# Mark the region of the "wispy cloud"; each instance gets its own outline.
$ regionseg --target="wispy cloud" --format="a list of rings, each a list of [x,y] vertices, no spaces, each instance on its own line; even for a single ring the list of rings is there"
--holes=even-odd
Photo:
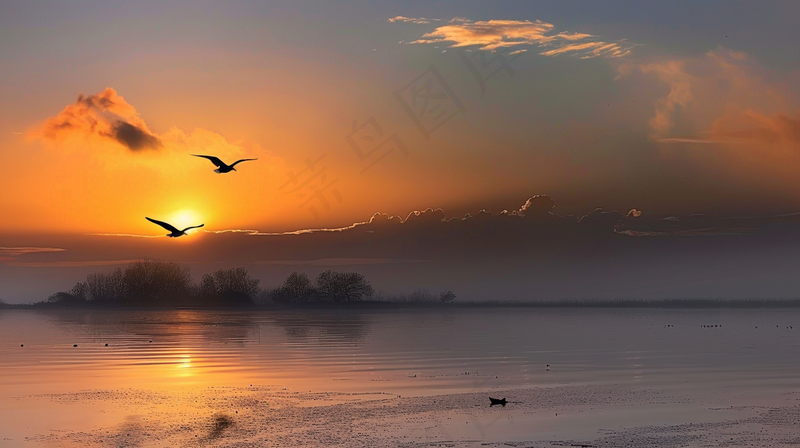
[[[270,265],[305,266],[342,266],[365,265],[405,263],[423,263],[428,260],[406,259],[378,258],[323,258],[325,259],[305,260],[267,260],[255,262],[255,264]]]
[[[320,228],[304,229],[292,231],[282,232],[261,232],[257,231],[253,233],[249,233],[250,235],[261,236],[271,236],[294,235],[298,235],[315,233],[322,232],[340,232],[351,229],[367,223],[359,222],[351,225],[337,228]]]
[[[628,236],[637,237],[672,237],[670,236],[687,237],[722,236],[727,235],[743,235],[751,232],[755,229],[749,228],[703,228],[701,229],[687,229],[669,230],[655,231],[633,230],[627,230],[615,231],[615,233]]]
[[[715,140],[711,139],[689,138],[663,138],[656,141],[662,143],[678,143],[701,144],[733,144],[742,143],[741,141],[733,140]]]
[[[416,18],[413,18],[402,16],[398,16],[388,19],[388,22],[391,23],[401,22],[405,23],[424,24],[428,24],[435,21],[441,21],[441,19]]]
[[[630,48],[626,48],[617,43],[597,42],[589,42],[570,44],[566,44],[554,49],[540,53],[546,56],[553,56],[566,53],[571,53],[583,59],[605,56],[606,57],[622,57],[630,54]]]
[[[200,232],[218,234],[233,233],[254,234],[258,234],[259,230],[247,229],[226,229],[224,230],[199,230]]]
[[[107,88],[98,94],[86,96],[80,94],[75,103],[67,106],[57,115],[46,120],[39,129],[32,131],[33,136],[49,140],[61,141],[79,137],[114,141],[135,152],[147,149],[159,149],[162,145],[161,140],[150,131],[134,107],[130,104],[112,88]]]
[[[146,238],[166,238],[166,235],[144,235],[140,234],[118,233],[91,233],[90,236],[100,236],[123,237]]]
[[[727,113],[712,123],[710,131],[711,135],[717,138],[724,138],[739,142],[748,142],[768,144],[788,144],[794,146],[800,144],[800,119],[790,117],[784,113],[778,113],[771,116],[749,109]]]
[[[16,257],[22,255],[29,254],[42,253],[59,252],[63,252],[67,250],[61,248],[41,247],[34,247],[22,246],[20,247],[0,247],[0,256],[5,256]]]
[[[134,263],[135,262],[142,261],[142,259],[126,259],[122,260],[102,260],[80,261],[13,261],[6,264],[10,266],[26,267],[41,268],[65,268],[82,267],[105,266],[110,266]]]
[[[543,21],[513,20],[498,20],[478,21],[456,18],[428,33],[411,43],[426,44],[449,43],[449,47],[476,47],[481,50],[494,50],[524,46],[535,46],[545,49],[540,53],[545,56],[554,56],[567,54],[582,58],[608,57],[617,58],[629,55],[633,45],[623,40],[612,42],[601,41],[591,34],[564,31],[554,34],[554,25]],[[391,23],[399,20],[389,19]]]
[[[675,126],[674,118],[676,111],[687,106],[694,98],[692,77],[685,71],[685,62],[671,60],[638,66],[640,71],[647,74],[651,73],[656,75],[659,79],[670,87],[669,93],[665,96],[658,99],[655,104],[655,115],[650,119],[649,124],[653,132],[653,136],[659,137],[664,136]]]

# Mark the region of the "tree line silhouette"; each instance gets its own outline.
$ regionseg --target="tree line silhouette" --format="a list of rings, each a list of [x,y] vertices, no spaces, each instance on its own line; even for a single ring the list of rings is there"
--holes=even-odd
[[[259,286],[260,281],[250,276],[245,268],[222,269],[203,275],[199,283],[193,284],[189,268],[174,262],[144,260],[132,263],[125,268],[119,268],[109,273],[89,274],[84,282],[78,282],[71,290],[59,292],[50,296],[45,304],[74,305],[139,306],[145,307],[158,306],[244,306],[268,302],[284,304],[359,302],[374,296],[375,292],[367,279],[360,273],[344,273],[328,270],[318,275],[313,284],[305,273],[293,272],[280,287],[268,291]]]

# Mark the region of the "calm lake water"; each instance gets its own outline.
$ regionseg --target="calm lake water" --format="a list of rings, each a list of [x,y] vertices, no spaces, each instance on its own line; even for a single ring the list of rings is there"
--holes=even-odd
[[[136,311],[0,311],[0,447],[68,446],[400,446],[480,446],[484,443],[518,446],[562,446],[574,443],[601,446],[717,446],[714,441],[725,440],[728,446],[783,446],[800,441],[800,316],[799,310],[621,310],[506,308],[482,309],[452,308],[405,310],[200,311],[190,310]],[[489,407],[488,396],[507,397],[509,405]]]

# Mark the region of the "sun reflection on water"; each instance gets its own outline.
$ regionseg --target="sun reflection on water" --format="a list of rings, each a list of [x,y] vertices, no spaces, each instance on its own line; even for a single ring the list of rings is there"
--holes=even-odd
[[[190,355],[180,355],[180,360],[177,366],[178,369],[181,369],[181,376],[189,376],[193,374],[192,370],[188,370],[192,367],[191,360],[192,362]]]

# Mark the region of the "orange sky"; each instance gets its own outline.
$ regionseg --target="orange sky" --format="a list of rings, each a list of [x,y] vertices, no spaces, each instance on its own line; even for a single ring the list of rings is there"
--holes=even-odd
[[[345,225],[366,219],[377,211],[403,215],[413,210],[442,206],[452,216],[486,207],[496,212],[515,206],[533,194],[551,194],[567,212],[595,208],[640,209],[664,214],[719,209],[784,212],[800,209],[797,154],[800,132],[797,68],[778,66],[738,40],[703,40],[705,47],[675,49],[647,33],[623,27],[586,25],[515,13],[455,18],[425,10],[415,17],[387,8],[362,13],[376,15],[359,26],[355,17],[333,14],[340,25],[324,22],[322,13],[283,8],[264,20],[274,27],[256,28],[245,10],[223,14],[205,36],[202,15],[193,14],[169,28],[158,24],[170,15],[157,9],[129,19],[142,27],[71,29],[66,21],[51,24],[66,33],[58,52],[35,37],[25,42],[30,28],[10,27],[8,32],[21,38],[0,48],[13,65],[0,118],[0,163],[7,168],[0,182],[0,208],[10,211],[0,223],[0,232],[112,233],[158,235],[163,231],[144,220],[145,215],[184,226],[205,223],[205,230],[256,229],[267,232]],[[462,108],[427,137],[407,114],[398,93],[433,66]],[[346,138],[353,126],[365,125],[372,116],[381,128],[376,141],[396,136],[403,144],[363,174],[378,153],[361,161]],[[481,92],[474,70],[495,50],[503,51],[511,66],[486,78]],[[214,154],[226,161],[258,157],[231,174],[216,175],[211,164],[188,154]],[[311,160],[319,172],[302,192],[285,183]],[[19,8],[10,15],[33,25],[59,19]],[[116,135],[120,121],[139,138],[128,148]],[[113,9],[91,13],[119,24],[121,11]],[[314,184],[323,187],[324,200],[314,196]],[[306,35],[290,24],[309,23]],[[43,67],[54,74],[55,80],[38,74]],[[177,30],[202,37],[192,42]]]
[[[412,246],[402,257],[376,253],[363,226],[342,236],[280,237],[282,254],[273,254],[272,237],[210,232],[251,228],[266,234],[305,229],[334,228],[368,220],[376,211],[404,217],[414,210],[441,208],[445,218],[515,209],[538,193],[552,197],[560,222],[573,224],[596,207],[623,212],[636,208],[656,228],[636,229],[637,235],[660,235],[675,216],[770,216],[800,212],[800,28],[794,26],[800,3],[763,1],[758,8],[727,2],[620,2],[616,3],[514,2],[231,2],[197,5],[186,0],[154,4],[3,2],[0,9],[0,276],[6,289],[2,300],[38,300],[94,270],[149,256],[214,267],[246,265],[273,283],[301,262],[323,269],[318,259],[380,260],[386,282],[397,280],[396,272],[419,270],[414,283],[428,276],[431,287],[451,287],[440,282],[440,273],[420,263]],[[216,174],[210,162],[189,154],[210,154],[228,161],[256,157],[229,174]],[[167,240],[165,230],[145,220],[146,216],[179,226],[206,225],[187,237]],[[485,248],[505,254],[503,235],[489,236]],[[781,278],[795,266],[788,255],[776,271]],[[591,273],[593,257],[573,249]],[[556,275],[541,274],[554,279],[553,292],[566,293]],[[363,245],[357,254],[348,254],[353,240]],[[779,282],[778,296],[795,285]],[[454,288],[464,275],[452,268]],[[150,236],[161,238],[112,237],[95,234]],[[289,261],[282,271],[267,264]],[[616,282],[607,294],[627,289]],[[614,213],[596,219],[617,219]]]

